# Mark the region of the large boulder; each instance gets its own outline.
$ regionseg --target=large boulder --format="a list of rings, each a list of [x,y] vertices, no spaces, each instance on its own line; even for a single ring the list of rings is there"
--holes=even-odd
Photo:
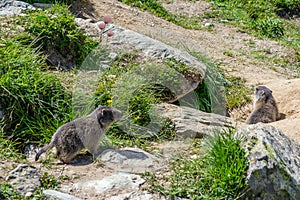
[[[175,128],[178,135],[185,137],[194,137],[201,138],[205,136],[205,135],[209,135],[213,134],[216,129],[220,130],[226,128],[234,128],[237,126],[238,122],[230,118],[220,115],[212,113],[207,113],[193,108],[164,103],[165,104],[160,104],[156,105],[156,112],[160,116],[171,120],[175,124]]]
[[[236,136],[243,139],[244,144],[243,147],[245,149],[249,162],[249,168],[247,172],[247,182],[250,188],[246,195],[252,199],[300,199],[300,148],[299,144],[288,138],[280,131],[273,126],[260,123],[251,126],[237,132]]]
[[[22,11],[27,9],[34,10],[35,8],[31,5],[25,2],[12,0],[0,0],[0,16],[7,16],[18,15],[22,13]]]

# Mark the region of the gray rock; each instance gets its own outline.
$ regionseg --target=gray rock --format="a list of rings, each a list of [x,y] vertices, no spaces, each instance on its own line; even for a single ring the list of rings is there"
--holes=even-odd
[[[132,192],[124,194],[122,194],[105,199],[107,200],[154,200],[154,199],[153,195],[146,191],[142,191],[144,192]]]
[[[109,46],[115,46],[117,49],[117,46],[124,51],[133,49],[138,50],[144,54],[145,54],[145,57],[163,59],[172,58],[178,61],[186,64],[190,68],[184,73],[184,78],[187,80],[185,84],[181,84],[182,86],[176,94],[175,99],[169,100],[172,102],[187,94],[197,88],[198,84],[201,83],[205,76],[206,66],[201,62],[197,59],[186,52],[179,50],[161,42],[131,30],[129,30],[113,24],[109,24],[106,28],[104,32],[111,30],[114,32],[114,35],[107,40],[105,40]],[[90,19],[85,20],[80,18],[76,18],[75,21],[84,31],[87,34],[93,36],[99,41],[99,30],[97,27],[97,23],[93,23]]]
[[[51,8],[52,6],[52,4],[42,3],[33,3],[32,5],[37,8]]]
[[[114,149],[108,149],[102,152],[99,158],[109,167],[123,171],[135,173],[142,173],[146,171],[151,171],[156,168],[155,167],[158,162],[158,160],[155,156],[137,148],[125,148],[120,150]]]
[[[8,16],[17,15],[21,14],[23,10],[27,9],[34,10],[35,8],[31,5],[27,3],[21,1],[7,0],[0,0],[0,16]]]
[[[52,190],[45,190],[44,189],[43,194],[44,199],[51,200],[80,200],[80,199],[71,195],[63,193],[58,191]]]
[[[42,177],[40,173],[35,167],[27,165],[28,164],[20,164],[13,170],[12,170],[6,178],[6,181],[13,185],[14,189],[20,193],[20,194],[25,196],[29,196],[28,194],[32,193],[37,189],[41,187],[41,177]]]
[[[199,110],[183,106],[178,106],[171,104],[167,104],[166,103],[162,104],[156,105],[156,112],[162,117],[168,118],[174,122],[177,133],[177,135],[184,137],[190,137],[195,138],[193,137],[201,138],[206,135],[211,135],[215,129],[232,128],[236,127],[237,123],[236,121],[230,118],[216,114],[203,112]]]
[[[251,199],[300,199],[300,145],[286,137],[285,135],[273,126],[260,123],[252,125],[245,129],[241,130],[236,133],[236,136],[240,138],[244,138],[244,144],[243,148],[245,149],[249,162],[249,168],[247,172],[247,182],[251,188],[247,194]]]
[[[215,25],[215,24],[211,22],[208,22],[203,25],[206,27],[214,27]]]
[[[204,79],[206,70],[206,66],[188,53],[174,48],[157,40],[151,38],[131,30],[125,29],[119,26],[113,25],[114,36],[111,39],[110,44],[121,44],[130,46],[145,53],[148,56],[163,59],[169,58],[173,58],[179,62],[185,63],[186,65],[190,67],[191,76],[185,78],[188,78],[193,89],[192,90],[196,88],[200,82]],[[189,93],[187,90],[185,94]]]
[[[112,189],[117,189],[132,190],[136,191],[139,189],[140,185],[144,183],[146,181],[143,179],[138,175],[131,174],[122,172],[117,172],[110,176],[104,178],[100,180],[96,180],[85,182],[76,183],[75,186],[77,189],[92,190],[97,193],[103,193]]]

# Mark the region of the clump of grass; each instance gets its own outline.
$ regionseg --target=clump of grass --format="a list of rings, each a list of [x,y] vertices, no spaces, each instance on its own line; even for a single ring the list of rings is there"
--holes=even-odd
[[[67,6],[63,5],[55,4],[50,8],[45,10],[38,9],[34,11],[28,11],[27,15],[16,17],[16,24],[21,25],[25,29],[24,31],[29,34],[29,41],[34,43],[35,46],[38,47],[49,56],[54,54],[64,58],[67,61],[75,65],[80,66],[80,65],[88,54],[98,43],[94,42],[85,35],[82,30],[79,29],[75,23],[75,18],[69,11]],[[49,64],[55,63],[57,61],[48,58]]]
[[[225,87],[226,95],[226,100],[227,108],[230,110],[240,107],[250,102],[251,100],[250,94],[252,94],[252,90],[249,88],[245,86],[245,84],[246,80],[240,77],[227,76],[226,79],[227,79]]]
[[[19,200],[17,199],[21,200],[22,198],[20,194],[14,190],[14,188],[10,185],[6,183],[1,183],[0,186],[0,199],[5,200],[14,199]]]
[[[45,63],[45,59],[38,53],[36,53],[36,49],[29,46],[23,46],[20,42],[13,39],[6,39],[1,41],[3,45],[0,46],[0,52],[4,52],[3,57],[0,61],[0,96],[1,108],[3,112],[3,116],[0,120],[0,126],[3,131],[2,137],[10,140],[16,142],[18,147],[23,147],[28,142],[48,140],[59,125],[70,118],[69,95],[56,77],[41,71]]]
[[[154,174],[147,174],[146,177],[152,185],[151,189],[172,198],[176,196],[179,197],[193,199],[237,199],[244,195],[247,188],[245,181],[246,175],[246,171],[248,167],[248,162],[244,151],[241,147],[241,141],[233,137],[233,130],[229,130],[225,132],[216,132],[214,136],[205,139],[205,143],[195,143],[192,148],[202,148],[203,152],[199,155],[187,155],[177,156],[171,164],[171,176],[156,177]],[[162,181],[163,185],[159,185],[160,181]]]
[[[54,76],[35,71],[19,70],[21,71],[14,70],[16,71],[10,71],[0,77],[0,93],[1,105],[4,109],[4,117],[1,119],[0,124],[4,131],[4,135],[14,141],[18,142],[23,146],[28,142],[49,140],[49,139],[59,125],[69,119],[70,109],[69,95],[61,85],[58,79]]]
[[[38,53],[36,49],[32,48],[30,45],[26,47],[22,45],[21,41],[17,41],[17,39],[4,39],[0,41],[0,76],[1,76],[10,71],[21,70],[35,71],[40,70],[44,67],[45,67],[45,63],[44,62],[45,60],[41,54],[42,53]],[[0,34],[1,36],[2,34],[2,30]]]
[[[3,160],[18,160],[23,158],[23,155],[19,153],[15,143],[3,137],[3,133],[0,132],[0,147],[1,145],[0,154],[0,159]]]

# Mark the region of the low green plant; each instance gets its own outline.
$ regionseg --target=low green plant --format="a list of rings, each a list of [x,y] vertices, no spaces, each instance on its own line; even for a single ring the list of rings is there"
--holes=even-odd
[[[8,200],[12,199],[17,200],[21,200],[22,198],[20,194],[14,190],[14,189],[10,184],[4,183],[0,183],[0,199],[3,200]]]
[[[19,153],[18,149],[16,147],[17,145],[13,142],[12,141],[7,139],[3,137],[3,133],[0,132],[0,160],[19,160],[24,158],[24,156],[23,155]]]
[[[9,38],[5,39],[0,40],[0,76],[1,76],[10,71],[19,70],[25,70],[32,71],[41,70],[44,66],[45,68],[45,60],[43,56],[39,52],[38,54],[37,49],[33,48],[32,45],[26,46],[22,44],[22,40],[19,40],[19,38]],[[2,35],[2,31],[0,31],[0,35]]]
[[[253,22],[252,27],[253,25],[253,29],[256,29],[258,33],[264,36],[266,36],[270,38],[282,38],[284,34],[285,29],[284,31],[283,22],[280,20],[275,18],[271,18],[265,17],[266,18],[259,19]]]
[[[51,175],[47,172],[45,172],[42,177],[41,180],[41,185],[43,189],[56,189],[58,186],[58,181],[56,177],[52,175]]]
[[[250,102],[251,98],[250,99],[250,94],[252,94],[252,90],[249,88],[245,86],[245,84],[246,80],[240,77],[227,76],[226,78],[227,80],[225,84],[225,91],[227,108],[230,110],[234,109],[232,108],[237,108],[242,106]]]
[[[179,197],[193,199],[237,199],[243,196],[247,188],[247,184],[245,183],[246,173],[248,166],[248,162],[245,156],[245,152],[241,147],[241,141],[233,137],[234,131],[232,130],[228,130],[224,132],[216,132],[213,136],[204,139],[204,143],[197,142],[190,148],[202,149],[202,152],[194,155],[178,155],[171,163],[171,175],[169,176],[158,177],[154,174],[146,174],[145,178],[146,178],[154,185],[150,186],[151,190],[155,191],[172,198],[176,196]]]
[[[71,118],[70,103],[70,97],[68,92],[62,86],[57,78],[53,75],[52,75],[37,71],[28,71],[26,68],[21,70],[12,70],[0,76],[0,95],[1,105],[4,110],[4,116],[0,122],[0,126],[4,132],[4,137],[16,142],[22,147],[28,142],[39,141],[45,142],[49,140],[57,127]]]
[[[69,62],[73,63],[78,66],[82,63],[85,58],[92,49],[95,48],[98,43],[94,42],[79,29],[75,23],[75,17],[70,12],[67,6],[65,5],[54,4],[52,7],[44,10],[39,9],[32,11],[28,11],[27,15],[16,17],[16,24],[20,25],[25,28],[24,32],[29,33],[29,41],[39,48],[48,55],[54,54],[59,55]]]

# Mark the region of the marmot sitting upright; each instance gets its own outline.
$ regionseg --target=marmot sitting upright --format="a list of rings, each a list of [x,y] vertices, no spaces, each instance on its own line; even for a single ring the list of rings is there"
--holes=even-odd
[[[113,123],[119,120],[122,116],[122,112],[112,107],[108,106],[98,106],[92,113],[85,117],[79,118],[65,124],[58,128],[55,134],[53,135],[50,143],[44,147],[40,149],[36,155],[35,160],[37,161],[42,153],[46,152],[52,148],[56,146],[56,157],[65,163],[69,163],[82,149],[87,148],[92,154],[96,153],[99,142],[102,138],[107,128]]]
[[[275,99],[274,98],[270,89],[264,86],[256,86],[254,89],[254,102],[253,106],[254,108],[250,115],[248,117],[246,121],[247,124],[255,124],[259,122],[268,123],[273,122],[279,119],[279,114]]]

